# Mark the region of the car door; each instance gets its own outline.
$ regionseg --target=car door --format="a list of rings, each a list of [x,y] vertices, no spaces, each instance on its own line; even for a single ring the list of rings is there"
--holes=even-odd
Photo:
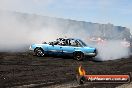
[[[79,48],[77,46],[73,45],[73,42],[75,42],[75,40],[67,40],[70,42],[65,46],[60,46],[62,47],[61,50],[62,48],[62,53],[66,55],[73,55],[73,51],[74,52],[76,48]]]
[[[48,54],[51,54],[58,55],[62,53],[62,48],[61,50],[60,45],[49,45],[48,48]]]
[[[62,48],[61,47],[62,53],[62,54],[69,55],[73,54],[73,53],[75,50],[75,48],[71,46],[61,46]]]

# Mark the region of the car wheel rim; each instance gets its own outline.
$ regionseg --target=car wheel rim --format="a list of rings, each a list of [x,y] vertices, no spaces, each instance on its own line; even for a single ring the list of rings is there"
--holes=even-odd
[[[76,56],[77,61],[78,60],[81,60],[82,58],[82,54],[78,53]]]
[[[44,54],[42,50],[38,49],[37,52],[37,56],[44,56]]]

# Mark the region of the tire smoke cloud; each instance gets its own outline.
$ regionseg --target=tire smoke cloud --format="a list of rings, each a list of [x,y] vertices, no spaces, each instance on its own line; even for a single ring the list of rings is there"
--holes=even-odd
[[[95,60],[103,61],[112,60],[123,58],[127,58],[130,54],[130,48],[125,46],[126,45],[120,44],[124,41],[118,40],[110,40],[105,43],[106,44],[94,45],[97,47],[98,51],[98,55]]]
[[[41,16],[25,14],[15,12],[1,11],[0,12],[0,51],[14,51],[12,52],[19,51],[23,51],[28,50],[29,45],[35,43],[41,43],[45,41],[46,42],[48,42],[60,37],[66,37],[64,36],[73,37],[73,36],[76,37],[85,36],[82,34],[86,32],[84,31],[76,31],[75,33],[75,30],[71,31],[69,30],[65,30],[65,28],[64,27],[60,25],[56,19],[43,19],[43,17]],[[73,28],[75,28],[74,25]],[[74,36],[77,35],[79,36]],[[45,22],[47,23],[44,23]]]

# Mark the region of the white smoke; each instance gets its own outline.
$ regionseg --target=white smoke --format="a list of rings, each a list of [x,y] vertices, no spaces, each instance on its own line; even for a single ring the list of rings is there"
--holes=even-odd
[[[130,48],[125,46],[126,45],[121,44],[122,41],[118,40],[108,40],[110,41],[105,42],[107,43],[101,44],[96,45],[98,52],[98,56],[97,54],[96,60],[102,61],[113,60],[117,59],[124,58],[128,57],[130,53]]]
[[[83,30],[76,30],[77,26],[75,26],[71,27],[75,30],[65,30],[65,28],[64,28],[62,23],[62,25],[58,22],[59,21],[53,18],[51,18],[45,19],[48,17],[43,17],[35,15],[24,14],[15,12],[1,11],[0,12],[0,51],[17,51],[28,50],[29,45],[35,43],[41,43],[45,41],[47,42],[57,39],[55,38],[63,37],[68,36],[66,37],[71,37],[82,38],[86,37],[86,33],[84,36],[85,31]],[[67,23],[69,22],[66,22],[63,24]],[[78,28],[81,29],[81,28],[82,27]]]
[[[24,17],[21,17],[19,13],[17,16],[17,13],[5,12],[0,12],[0,51],[16,51],[27,50],[25,49],[26,47],[24,46],[29,46],[31,44],[36,42],[37,43],[41,43],[42,40],[48,40],[53,38],[54,37],[56,38],[59,31],[56,31],[57,27],[56,29],[54,25],[54,29],[53,29],[46,27],[42,26],[44,25],[40,25],[42,21],[43,20],[36,20],[36,18],[31,17],[31,18],[29,17],[25,18],[24,20]],[[27,21],[29,22],[26,23],[26,22]],[[53,26],[52,24],[51,26]],[[26,20],[25,22],[25,20],[26,19]]]

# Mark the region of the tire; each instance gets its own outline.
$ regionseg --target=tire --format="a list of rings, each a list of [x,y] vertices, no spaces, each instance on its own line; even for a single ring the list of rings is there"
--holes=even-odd
[[[36,48],[34,51],[36,56],[37,56],[41,57],[45,55],[44,52],[44,50],[40,48]]]
[[[74,59],[79,60],[77,61],[82,61],[84,58],[84,54],[81,52],[75,52],[74,55]]]

